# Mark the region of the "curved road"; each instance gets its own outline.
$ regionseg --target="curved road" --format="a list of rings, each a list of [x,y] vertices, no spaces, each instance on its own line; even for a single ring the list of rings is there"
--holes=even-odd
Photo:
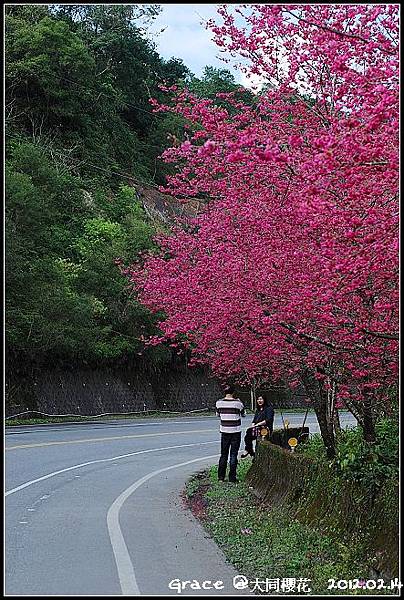
[[[179,594],[168,586],[171,580],[223,581],[223,589],[192,590],[188,586],[183,594],[228,595],[249,593],[235,590],[232,584],[236,572],[196,520],[183,505],[179,493],[191,474],[217,462],[220,449],[217,418],[213,417],[175,419],[109,422],[11,427],[6,429],[6,595],[154,595]],[[301,424],[303,415],[285,413],[292,426]],[[309,415],[307,423],[312,431],[319,429],[314,415]],[[342,417],[343,424],[355,423],[349,415]]]

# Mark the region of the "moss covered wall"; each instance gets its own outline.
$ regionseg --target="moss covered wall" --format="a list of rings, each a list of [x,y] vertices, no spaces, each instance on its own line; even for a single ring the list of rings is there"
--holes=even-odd
[[[359,484],[343,481],[336,477],[332,467],[327,463],[321,465],[306,457],[289,451],[264,441],[257,444],[256,458],[247,476],[247,480],[257,496],[269,506],[275,506],[286,502],[293,516],[303,523],[311,525],[334,538],[347,544],[352,540],[371,563],[376,575],[387,578],[398,576],[398,482],[389,479],[381,489],[366,490]]]

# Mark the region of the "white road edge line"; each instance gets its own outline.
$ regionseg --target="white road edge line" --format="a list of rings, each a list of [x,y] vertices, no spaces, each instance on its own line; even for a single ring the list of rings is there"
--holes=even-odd
[[[66,445],[84,443],[89,443],[105,441],[129,439],[135,439],[166,436],[171,435],[183,435],[195,433],[207,433],[216,432],[216,429],[200,429],[196,430],[176,431],[128,435],[116,436],[109,436],[101,438],[91,438],[85,439],[81,438],[73,440],[55,441],[31,444],[25,444],[17,446],[7,446],[3,449],[8,450],[42,447],[46,447],[54,445]]]
[[[135,482],[121,494],[113,503],[107,513],[107,526],[118,572],[118,575],[123,595],[141,595],[134,569],[119,523],[119,513],[121,508],[128,497],[144,483],[153,477],[169,470],[182,467],[200,461],[215,458],[220,454],[214,454],[216,455],[206,456],[173,465],[151,472]]]
[[[204,442],[172,446],[168,447],[148,449],[106,459],[99,459],[76,465],[50,473],[34,480],[29,481],[8,491],[5,492],[5,497],[15,493],[32,485],[63,473],[96,463],[108,462],[141,454],[180,448],[204,445],[215,443],[219,443],[217,441]]]

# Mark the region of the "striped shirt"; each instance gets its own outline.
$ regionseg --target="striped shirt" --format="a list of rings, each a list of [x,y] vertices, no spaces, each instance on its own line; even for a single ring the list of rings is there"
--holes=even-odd
[[[220,417],[220,433],[236,433],[241,432],[241,417],[246,415],[243,403],[239,399],[231,398],[217,400],[216,405],[216,415]]]

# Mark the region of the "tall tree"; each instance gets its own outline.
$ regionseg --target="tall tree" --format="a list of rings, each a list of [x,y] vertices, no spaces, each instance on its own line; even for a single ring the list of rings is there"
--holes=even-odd
[[[272,86],[260,95],[254,107],[233,99],[237,115],[211,100],[195,101],[195,96],[181,90],[174,108],[168,104],[159,108],[181,114],[191,123],[189,140],[166,151],[166,159],[177,165],[178,173],[169,178],[169,188],[186,197],[204,193],[210,200],[207,210],[187,228],[161,241],[163,253],[146,261],[144,272],[134,269],[133,280],[148,308],[166,311],[160,324],[165,338],[191,346],[197,359],[207,363],[221,376],[267,376],[303,382],[313,402],[330,457],[334,451],[333,428],[328,404],[334,396],[327,391],[337,389],[339,400],[355,407],[369,442],[374,440],[374,418],[381,405],[389,402],[388,388],[397,378],[398,298],[398,212],[397,205],[398,161],[398,7],[388,6],[282,6],[262,5],[246,8],[244,29],[237,27],[229,6],[219,9],[225,24],[212,26],[217,43],[250,58],[253,73],[266,78]]]

